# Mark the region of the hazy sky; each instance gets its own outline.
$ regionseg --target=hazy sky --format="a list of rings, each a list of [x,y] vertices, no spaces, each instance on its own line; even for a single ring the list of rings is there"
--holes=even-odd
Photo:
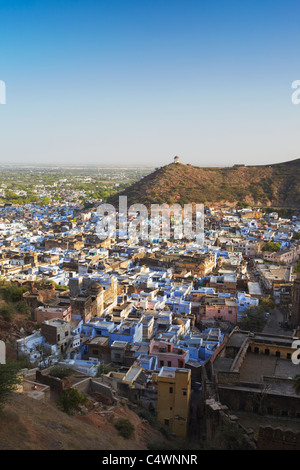
[[[300,157],[300,105],[291,104],[292,82],[300,79],[300,0],[77,0],[0,1],[0,79],[6,83],[6,105],[0,105],[0,163],[40,163],[161,166],[172,161],[177,154],[183,162],[203,166],[231,165],[236,163],[263,164],[289,160]]]

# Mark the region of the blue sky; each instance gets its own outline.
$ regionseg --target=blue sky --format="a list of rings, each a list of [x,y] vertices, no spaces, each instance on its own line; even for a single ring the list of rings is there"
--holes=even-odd
[[[225,166],[238,163],[251,164],[269,164],[300,157],[299,127],[300,123],[300,107],[291,103],[292,82],[300,79],[300,34],[299,21],[300,5],[298,0],[238,0],[181,0],[74,0],[0,1],[0,79],[6,83],[6,105],[0,105],[0,163],[134,165],[160,166],[170,162],[178,154],[183,162],[203,166]]]

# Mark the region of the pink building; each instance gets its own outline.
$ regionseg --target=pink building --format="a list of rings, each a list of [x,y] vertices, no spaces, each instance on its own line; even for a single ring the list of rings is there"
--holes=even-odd
[[[40,323],[42,323],[47,320],[50,320],[56,318],[69,322],[71,319],[71,307],[51,307],[41,306],[37,308],[36,308],[34,312],[34,320]]]
[[[153,340],[150,344],[149,350],[149,354],[157,357],[158,368],[165,366],[170,367],[180,368],[184,368],[186,360],[188,360],[188,352],[176,346],[172,343],[170,343],[163,341]]]
[[[226,300],[225,304],[215,304],[201,305],[199,308],[199,313],[197,317],[198,322],[204,319],[213,319],[217,320],[228,321],[232,323],[237,323],[238,307],[236,301],[232,300]]]

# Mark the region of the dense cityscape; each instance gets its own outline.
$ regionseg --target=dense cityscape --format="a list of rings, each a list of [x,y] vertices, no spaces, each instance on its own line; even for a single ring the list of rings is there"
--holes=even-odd
[[[1,303],[0,338],[6,346],[6,360],[19,365],[17,393],[41,403],[50,403],[65,413],[100,417],[107,425],[114,415],[116,425],[125,426],[122,431],[128,440],[137,426],[150,426],[160,433],[160,439],[142,444],[157,449],[179,449],[223,448],[264,449],[274,445],[288,449],[298,448],[300,410],[299,381],[300,367],[297,352],[300,342],[299,274],[300,270],[300,219],[298,210],[251,207],[247,204],[204,206],[204,243],[200,246],[195,239],[175,238],[172,229],[170,238],[145,239],[121,237],[118,229],[115,238],[100,239],[97,230],[101,217],[98,210],[111,196],[150,172],[150,168],[128,169],[35,169],[8,168],[1,186],[0,227],[0,283]],[[124,410],[132,411],[140,421],[138,425],[132,423]],[[76,402],[67,397],[76,390]],[[134,217],[128,214],[127,224],[133,223]],[[30,188],[25,185],[27,176],[31,180]]]
[[[300,3],[291,1],[179,0],[150,1],[58,0],[0,2],[0,223],[0,450],[59,451],[96,451],[95,462],[101,465],[132,467],[152,465],[203,465],[203,451],[245,451],[256,459],[256,450],[282,451],[300,450],[300,155],[299,144],[300,90],[299,61],[294,46],[300,39],[299,19]],[[58,455],[49,453],[49,465],[58,466]],[[67,454],[67,464],[77,464],[75,452]],[[21,452],[20,464],[25,465],[26,453]]]

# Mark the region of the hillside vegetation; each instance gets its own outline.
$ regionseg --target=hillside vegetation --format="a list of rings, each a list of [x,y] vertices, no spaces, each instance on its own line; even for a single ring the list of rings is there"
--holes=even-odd
[[[106,418],[92,411],[82,414],[69,415],[59,410],[54,402],[42,402],[18,393],[13,394],[9,402],[0,414],[0,450],[147,450],[151,443],[162,443],[166,446],[170,445],[170,448],[178,446],[178,440],[167,441],[161,433],[152,427],[126,406],[119,406],[114,409],[112,416]],[[114,425],[115,420],[125,419],[130,421],[134,428],[133,434],[128,438],[122,437]]]
[[[128,204],[138,203],[147,205],[154,204],[174,204],[201,203],[208,204],[221,203],[233,205],[239,202],[259,206],[267,206],[291,208],[300,208],[300,159],[288,162],[270,165],[252,166],[237,165],[230,167],[200,167],[179,163],[173,163],[160,168],[133,184],[128,188],[111,198],[109,202],[113,204],[118,204],[118,197],[125,194],[128,199]]]

